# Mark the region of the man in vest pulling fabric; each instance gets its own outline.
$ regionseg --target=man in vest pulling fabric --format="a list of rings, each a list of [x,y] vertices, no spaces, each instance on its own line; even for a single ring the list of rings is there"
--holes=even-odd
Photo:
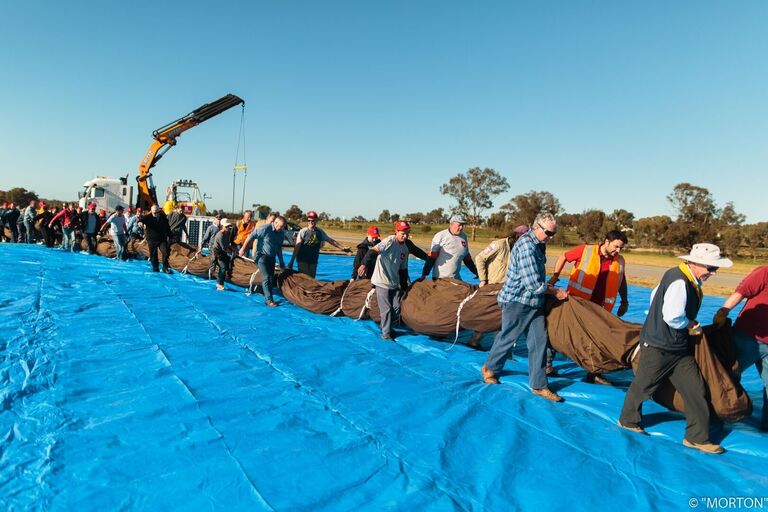
[[[695,320],[703,299],[701,284],[722,267],[727,268],[732,266],[732,261],[721,256],[719,247],[708,243],[700,243],[693,246],[690,254],[679,257],[685,261],[678,266],[666,271],[660,283],[652,292],[649,312],[640,334],[640,360],[635,377],[626,395],[618,425],[633,432],[646,434],[642,426],[642,403],[656,391],[667,378],[682,396],[685,406],[686,428],[683,444],[706,453],[724,453],[723,447],[709,440],[709,422],[710,416],[705,386],[697,364],[692,354],[691,337],[701,336],[701,325]]]
[[[611,312],[615,305],[617,295],[621,296],[621,303],[617,312],[619,318],[625,314],[629,305],[627,298],[627,286],[625,276],[625,262],[620,253],[628,241],[626,235],[617,229],[607,233],[602,244],[598,245],[582,244],[560,256],[556,262],[549,284],[555,285],[566,263],[574,263],[568,284],[569,295],[582,298],[597,304]],[[611,385],[611,383],[598,374],[588,373],[586,382]],[[555,356],[553,352],[548,354],[547,369],[551,369],[551,358]]]

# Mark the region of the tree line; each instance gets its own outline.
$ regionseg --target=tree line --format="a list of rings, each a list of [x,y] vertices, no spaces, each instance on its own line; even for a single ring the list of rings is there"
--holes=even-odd
[[[494,206],[494,198],[508,191],[510,187],[508,181],[494,169],[474,167],[453,177],[440,187],[440,192],[454,201],[449,209],[437,208],[427,212],[394,213],[385,208],[375,220],[356,215],[348,220],[333,216],[326,212],[318,212],[319,220],[341,224],[345,220],[354,223],[389,223],[406,220],[413,224],[433,225],[447,223],[451,214],[462,214],[470,227],[473,241],[478,227],[486,227],[500,233],[508,232],[518,225],[531,225],[538,212],[549,212],[558,217],[559,229],[573,232],[583,242],[599,242],[607,231],[617,229],[625,232],[635,246],[649,248],[686,249],[698,242],[715,242],[731,256],[738,256],[740,251],[756,258],[759,249],[768,249],[768,222],[745,224],[745,216],[737,211],[732,201],[719,208],[709,189],[688,183],[678,183],[666,198],[676,216],[661,215],[636,219],[632,212],[622,209],[607,212],[597,209],[591,209],[578,213],[566,213],[560,202],[550,191],[533,191],[513,196],[495,212],[486,214]],[[0,202],[12,202],[22,207],[39,198],[35,192],[19,187],[4,191],[0,190]],[[282,214],[296,223],[302,221],[306,213],[297,205],[292,205]],[[254,204],[253,211],[263,218],[271,209],[268,205]],[[49,205],[59,206],[62,201],[48,200]]]

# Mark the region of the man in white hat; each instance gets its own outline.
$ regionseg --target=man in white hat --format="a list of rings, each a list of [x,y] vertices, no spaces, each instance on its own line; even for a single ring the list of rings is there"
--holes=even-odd
[[[649,312],[640,334],[640,361],[633,381],[626,395],[618,426],[639,433],[646,433],[642,426],[642,403],[653,394],[667,378],[681,395],[685,403],[686,429],[683,445],[708,453],[724,453],[723,447],[709,441],[709,407],[704,383],[691,350],[691,337],[701,335],[701,325],[695,320],[703,298],[701,284],[722,267],[727,268],[732,266],[732,261],[721,256],[719,247],[708,242],[693,245],[690,254],[680,257],[683,261],[680,265],[665,272],[660,283],[652,292]]]
[[[760,429],[768,431],[768,313],[768,266],[764,265],[756,268],[740,283],[736,289],[714,316],[713,323],[719,327],[725,325],[729,312],[746,298],[746,302],[734,325],[736,356],[741,375],[754,364],[764,383],[762,416]]]
[[[461,215],[455,214],[450,219],[449,227],[435,234],[432,240],[430,251],[422,271],[422,279],[427,277],[431,271],[433,279],[448,278],[461,279],[460,274],[462,261],[476,277],[478,272],[469,250],[467,237],[463,230],[466,221]]]

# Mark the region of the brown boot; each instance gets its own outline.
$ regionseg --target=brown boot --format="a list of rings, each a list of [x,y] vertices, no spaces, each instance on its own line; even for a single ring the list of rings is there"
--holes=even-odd
[[[645,435],[649,435],[642,427],[638,426],[630,426],[622,424],[620,420],[618,422],[617,420],[617,425],[622,428],[630,431],[633,432]]]
[[[543,388],[539,389],[531,389],[534,394],[546,399],[556,402],[564,402],[564,399],[556,393],[547,388]]]
[[[482,365],[481,372],[483,377],[483,381],[487,384],[500,384],[499,380],[492,371],[488,369],[485,365]]]
[[[684,446],[691,448],[697,449],[705,453],[716,454],[721,454],[725,451],[720,445],[713,443],[708,442],[702,443],[695,443],[684,439],[683,442]]]

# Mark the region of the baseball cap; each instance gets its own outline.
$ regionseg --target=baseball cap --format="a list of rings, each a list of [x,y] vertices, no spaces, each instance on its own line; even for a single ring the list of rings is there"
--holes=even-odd
[[[221,221],[220,225],[224,227],[233,225],[232,224],[232,222],[227,218],[223,218]]]
[[[379,237],[380,233],[379,234],[379,229],[375,226],[370,226],[367,231],[367,234],[370,236],[375,237]]]
[[[410,230],[411,228],[410,224],[406,221],[398,221],[395,225],[395,231],[403,231]]]
[[[466,222],[463,216],[459,214],[453,214],[450,219],[450,223],[456,222],[462,224],[466,224]]]
[[[314,211],[309,211],[307,214],[307,219],[310,220],[314,220],[318,219],[318,214]]]

